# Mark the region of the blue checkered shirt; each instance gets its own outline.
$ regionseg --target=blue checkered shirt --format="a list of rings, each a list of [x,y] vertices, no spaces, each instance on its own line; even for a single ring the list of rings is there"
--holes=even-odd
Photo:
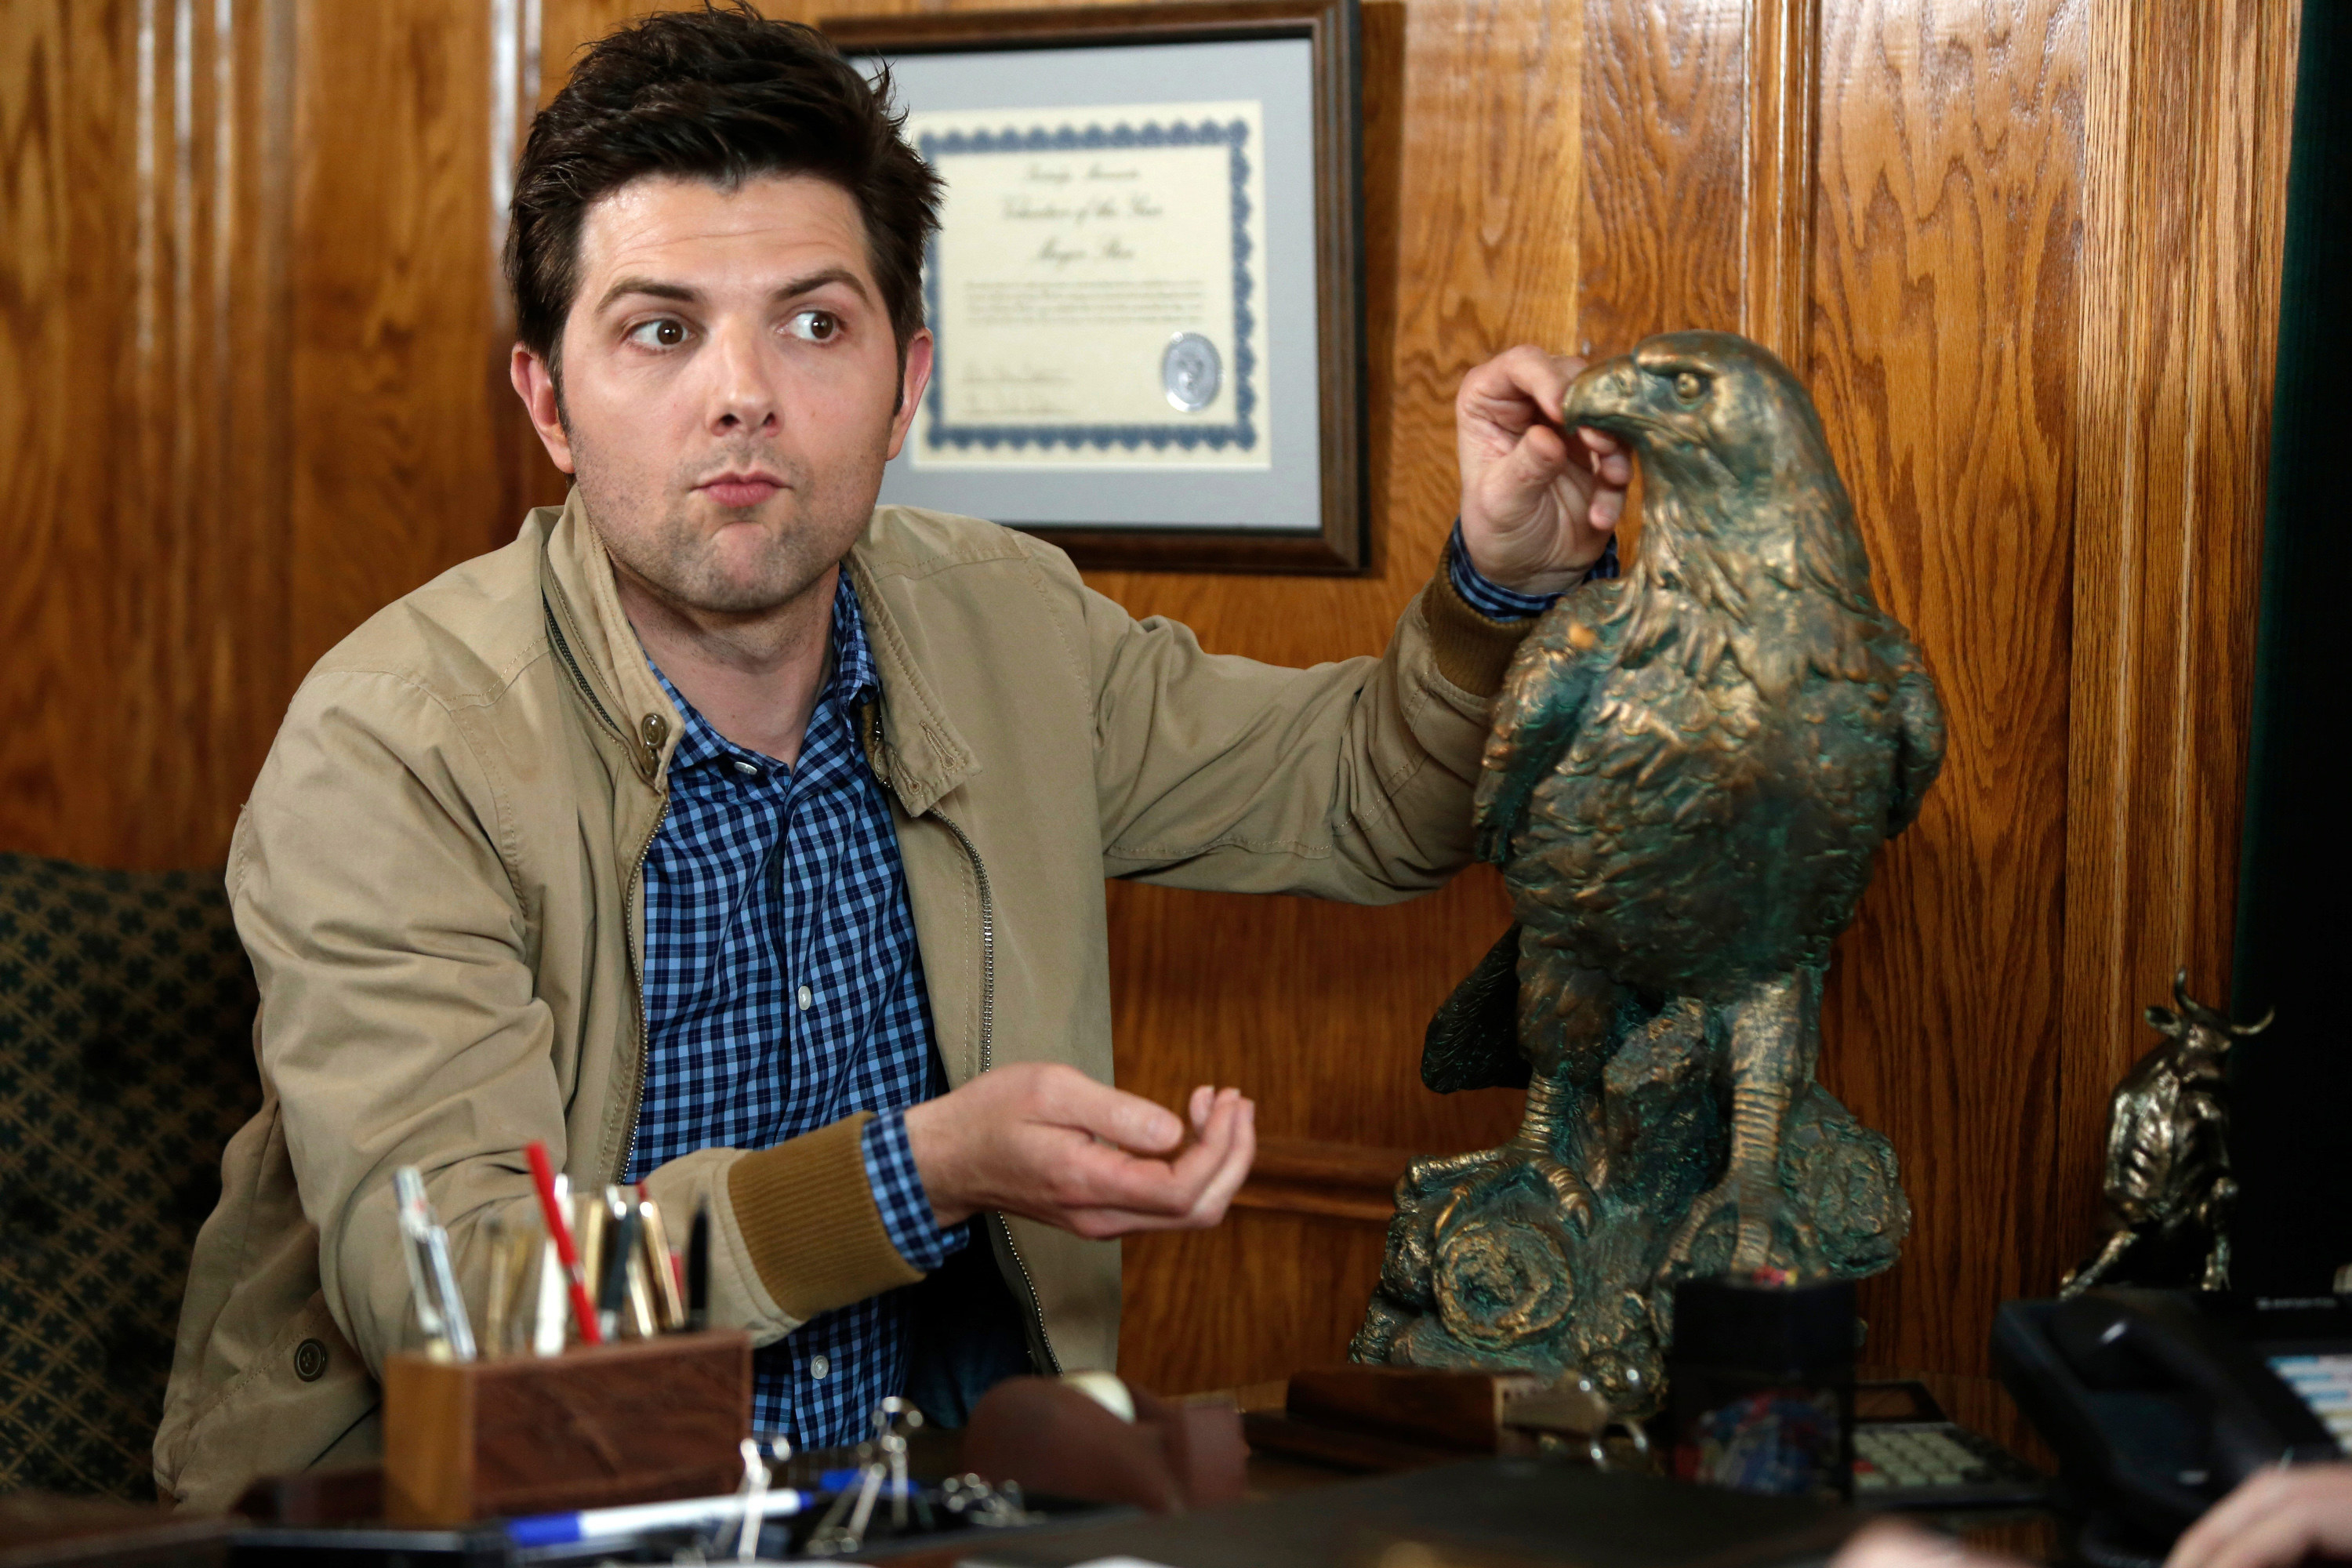
[[[929,1271],[968,1239],[968,1228],[939,1229],[910,1154],[903,1110],[938,1091],[923,976],[890,808],[857,741],[857,714],[877,688],[855,593],[845,572],[834,598],[831,665],[793,767],[730,743],[654,670],[685,722],[667,773],[668,807],[644,864],[647,1068],[627,1181],[703,1147],[766,1148],[863,1110],[874,1112],[862,1138],[866,1167],[887,1235],[911,1267]],[[861,1441],[877,1402],[902,1392],[907,1373],[906,1303],[895,1291],[820,1315],[754,1357],[753,1426],[808,1448]]]
[[[1446,556],[1450,584],[1469,605],[1492,619],[1507,620],[1539,615],[1558,600],[1559,595],[1530,595],[1492,583],[1471,565],[1463,537],[1461,521],[1456,519]],[[1614,578],[1621,573],[1614,534],[1606,542],[1603,553],[1586,573],[1583,582]]]
[[[832,608],[832,662],[794,768],[729,742],[654,668],[684,723],[668,771],[668,807],[645,861],[646,1078],[625,1182],[702,1147],[765,1148],[865,1110],[864,1162],[887,1232],[908,1265],[929,1272],[969,1240],[969,1226],[939,1229],[907,1145],[904,1108],[939,1091],[921,967],[889,805],[856,741],[856,714],[878,689],[855,594],[844,573]],[[903,1390],[907,1370],[906,1304],[892,1292],[821,1315],[754,1356],[753,1426],[808,1448],[861,1441],[875,1404]],[[1476,610],[1500,620],[1540,613],[1556,596],[1525,596],[1489,582],[1470,567],[1457,522],[1447,564],[1454,585]],[[1591,575],[1615,574],[1613,546]]]

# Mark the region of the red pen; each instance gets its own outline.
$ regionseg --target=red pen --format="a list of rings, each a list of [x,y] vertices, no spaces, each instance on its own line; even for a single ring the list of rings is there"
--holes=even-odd
[[[527,1145],[527,1153],[548,1230],[556,1246],[559,1261],[568,1274],[572,1308],[583,1344],[601,1346],[602,1339],[570,1225],[556,1196],[555,1175],[544,1143],[534,1140]]]

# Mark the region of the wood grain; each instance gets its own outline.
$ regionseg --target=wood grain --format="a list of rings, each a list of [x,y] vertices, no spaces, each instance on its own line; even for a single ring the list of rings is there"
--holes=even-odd
[[[2133,0],[2108,0],[2091,11],[2084,271],[2107,287],[2083,300],[2072,624],[2063,1022],[2069,1068],[2059,1111],[2062,1143],[2077,1163],[2101,1135],[2110,1087],[2156,1039],[2138,1016],[2147,1003],[2168,1002],[2173,972],[2185,967],[2198,999],[2224,1005],[2229,994],[2284,221],[2284,190],[2300,9],[2288,0],[2229,0],[2186,14]]]
[[[292,297],[291,396],[307,428],[294,464],[290,567],[301,589],[290,606],[294,663],[303,668],[380,606],[451,565],[513,536],[521,500],[501,483],[519,437],[520,405],[509,387],[494,256],[488,147],[492,92],[489,10],[477,0],[418,0],[355,9],[325,0],[304,0],[298,27],[294,252],[300,258]]]
[[[2071,473],[2081,189],[2081,13],[2043,0],[1999,6],[1855,2],[1824,7],[1811,382],[1868,542],[1879,599],[1913,630],[1943,696],[1949,735],[1946,768],[1918,823],[1885,854],[1853,929],[1838,946],[1824,1012],[1824,1081],[1895,1142],[1916,1218],[1900,1266],[1864,1292],[1876,1358],[1980,1373],[1994,1303],[2053,1287],[2066,1226],[2087,1195],[2054,1142],[2063,1056],[2057,1040],[2065,809],[2067,543],[2074,517]]]
[[[12,647],[0,742],[0,842],[111,864],[163,867],[216,856],[284,699],[284,650],[277,626],[251,623],[249,605],[285,604],[282,279],[282,7],[64,4],[11,5],[0,60],[0,441],[11,457],[0,483],[16,568],[0,592],[0,624]]]
[[[1648,0],[1585,0],[1580,119],[1586,163],[1578,302],[1580,339],[1589,355],[1620,353],[1653,333],[1692,328],[1738,331],[1746,321],[1748,32],[1744,6],[1722,5],[1659,5]],[[1762,163],[1780,169],[1777,154]]]

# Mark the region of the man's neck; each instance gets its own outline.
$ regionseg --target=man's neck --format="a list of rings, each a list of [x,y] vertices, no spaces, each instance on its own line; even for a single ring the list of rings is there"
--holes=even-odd
[[[830,569],[794,599],[753,616],[713,616],[665,599],[615,561],[615,582],[622,605],[650,658],[680,694],[730,742],[794,765],[828,666],[830,628],[840,566]]]

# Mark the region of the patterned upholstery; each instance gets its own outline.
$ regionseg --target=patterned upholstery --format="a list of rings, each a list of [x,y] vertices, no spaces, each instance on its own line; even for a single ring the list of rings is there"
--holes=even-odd
[[[216,872],[125,873],[0,853],[0,1493],[21,1488],[153,1500],[151,1459],[192,1240],[217,1199],[222,1146],[260,1102],[249,1037],[257,996]]]

